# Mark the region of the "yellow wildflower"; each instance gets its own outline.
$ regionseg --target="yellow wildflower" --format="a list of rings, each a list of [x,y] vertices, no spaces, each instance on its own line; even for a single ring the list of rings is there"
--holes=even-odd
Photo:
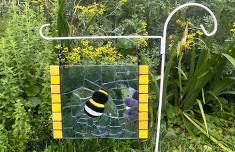
[[[121,6],[125,5],[128,1],[129,0],[119,0],[119,5]]]
[[[139,29],[138,33],[142,35],[147,36],[148,35],[147,28],[147,23],[145,21],[141,20],[138,24],[138,31]],[[136,42],[138,47],[140,47],[144,46],[144,47],[148,46],[147,39],[143,38],[138,38],[140,39],[136,39],[135,42]]]
[[[203,34],[203,32],[199,31],[195,32],[200,36],[204,35]]]
[[[82,40],[79,42],[83,45],[81,46],[87,47],[89,45],[89,41],[87,40]]]
[[[80,43],[81,47],[74,48],[71,52],[68,52],[68,49],[65,48],[64,53],[66,60],[69,64],[77,64],[82,63],[82,62],[81,58],[86,60],[89,62],[91,61],[97,63],[111,63],[117,61],[122,57],[114,47],[112,47],[112,42],[109,41],[108,43],[100,47],[95,48],[92,46],[91,46],[89,41],[87,40],[81,40]]]
[[[74,7],[76,13],[77,13],[83,17],[89,18],[95,16],[99,16],[103,14],[105,10],[105,6],[102,4],[98,4],[95,2],[93,3],[92,4],[88,6],[84,6],[78,5]]]
[[[80,62],[81,54],[81,49],[79,46],[78,48],[74,48],[72,52],[70,53],[68,53],[67,58],[68,62],[71,64],[75,64],[79,62]]]
[[[189,22],[190,21],[185,21],[181,19],[177,19],[176,22],[181,28],[185,28]]]
[[[187,41],[182,41],[181,44],[182,48],[185,49],[189,49],[193,46],[195,45],[194,41],[196,34],[197,33],[190,33],[192,34],[188,34],[186,40]]]
[[[183,41],[181,44],[182,48],[187,49],[191,48],[190,47],[190,42],[188,41]]]
[[[148,45],[148,44],[145,38],[138,38],[140,39],[136,39],[136,41],[138,44],[137,43],[138,47],[142,46],[147,47]]]

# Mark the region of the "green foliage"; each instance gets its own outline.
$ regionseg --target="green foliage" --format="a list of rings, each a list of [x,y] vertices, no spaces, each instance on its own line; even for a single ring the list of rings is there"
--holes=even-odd
[[[138,11],[144,7],[143,1],[137,0],[130,2],[125,3],[111,0],[113,1],[92,2],[84,1],[77,2],[69,1],[66,3],[60,0],[60,6],[58,18],[58,23],[61,27],[58,27],[59,35],[61,30],[66,31],[65,33],[71,36],[80,35],[85,35],[83,36],[92,35],[144,35],[148,34],[147,28],[147,24],[140,12]],[[112,45],[119,53],[123,55],[124,60],[128,60],[130,57],[128,56],[136,56],[137,52],[142,49],[147,47],[148,43],[145,39],[129,40],[112,40]],[[104,40],[97,41],[89,41],[90,45],[95,48],[99,47],[106,44],[111,43]],[[69,47],[66,45],[67,41],[63,41],[66,43],[65,45],[68,49],[69,52],[74,52],[74,49],[81,45],[78,42],[70,43]],[[132,3],[140,3],[133,11],[129,9]],[[63,58],[69,58],[65,53]],[[127,14],[128,11],[131,11],[131,13]],[[128,4],[128,8],[124,7]],[[64,14],[62,12],[64,8]],[[84,59],[86,63],[87,59]],[[97,61],[101,61],[98,58]]]
[[[27,144],[33,139],[39,139],[39,137],[43,140],[51,138],[47,134],[43,136],[39,133],[44,132],[50,132],[48,125],[44,125],[49,122],[50,112],[49,83],[49,72],[48,74],[49,63],[56,57],[53,53],[53,48],[52,44],[46,41],[42,41],[39,36],[38,29],[46,20],[43,7],[34,5],[33,3],[25,2],[17,5],[14,1],[10,3],[7,14],[5,16],[7,25],[3,34],[4,37],[0,39],[0,78],[1,76],[0,83],[0,115],[1,113],[0,122],[6,128],[8,136],[4,136],[4,141],[9,144],[8,148],[12,151],[26,151],[28,148]],[[46,31],[44,32],[48,33],[50,32]]]
[[[15,1],[0,1],[0,107],[0,151],[66,151],[70,152],[75,151],[153,151],[155,142],[155,126],[158,102],[159,79],[159,42],[150,40],[146,41],[141,39],[135,40],[112,40],[112,46],[118,54],[122,54],[121,63],[131,62],[139,52],[141,63],[150,65],[151,69],[150,80],[150,105],[149,109],[150,115],[150,138],[145,141],[128,140],[118,141],[113,139],[70,141],[58,141],[52,140],[51,123],[50,93],[48,65],[57,62],[57,56],[53,53],[55,48],[51,42],[41,40],[38,31],[42,23],[52,22],[50,29],[45,29],[45,34],[57,36],[94,35],[160,35],[167,15],[178,5],[189,1],[186,0],[157,0],[103,0],[94,2],[90,0],[82,1],[63,0],[53,1],[26,0],[16,4]],[[234,1],[206,0],[208,1],[195,0],[208,6],[214,11],[219,22],[219,28],[217,33],[212,39],[199,34],[197,27],[202,23],[210,30],[212,23],[205,12],[195,8],[186,9],[177,14],[172,20],[169,29],[169,45],[167,53],[166,78],[164,82],[164,100],[165,114],[162,126],[161,151],[208,151],[235,150],[234,127],[235,112],[234,103],[234,78],[235,38],[234,34],[235,6]],[[63,41],[62,46],[68,48],[67,54],[74,54],[73,50],[80,46],[80,42]],[[105,46],[109,42],[102,40],[98,41],[89,41],[91,47],[96,48]],[[185,23],[189,23],[187,42],[180,41],[181,35],[185,29]],[[86,59],[81,63],[91,63]],[[175,28],[181,23],[180,28]]]
[[[13,113],[15,121],[13,125],[12,126],[12,137],[13,137],[12,141],[12,145],[18,145],[15,148],[16,151],[20,151],[21,152],[25,151],[26,147],[26,145],[30,137],[31,129],[30,121],[29,117],[28,117],[23,105],[20,101],[21,100],[17,100],[15,104],[15,112]]]
[[[1,152],[3,152],[7,151],[7,150],[9,146],[8,136],[8,132],[3,125],[0,125],[0,148]]]
[[[208,121],[208,117],[214,115],[220,110],[222,113],[231,112],[231,109],[224,109],[227,102],[234,106],[232,102],[234,97],[233,91],[235,82],[233,72],[227,73],[227,69],[230,67],[232,71],[234,71],[234,41],[223,42],[219,47],[217,44],[222,39],[216,38],[217,42],[213,41],[209,38],[206,39],[201,37],[201,34],[197,35],[192,27],[190,31],[186,25],[181,24],[184,30],[183,36],[186,36],[187,41],[179,41],[178,44],[172,44],[168,51],[168,59],[165,72],[166,77],[164,83],[166,87],[164,89],[164,95],[167,117],[170,124],[179,126],[186,129],[191,135],[199,133],[194,131],[193,126],[196,128],[203,134],[225,151],[231,151],[235,148],[231,145],[231,141],[221,139],[221,137],[232,138],[225,134],[216,137],[216,132],[212,131],[210,127],[212,121]],[[173,42],[177,42],[179,38],[173,36]],[[192,126],[183,120],[186,118],[192,125]],[[195,118],[190,118],[187,113],[190,113]],[[229,34],[226,39],[233,39]],[[174,107],[169,108],[169,103],[174,105]],[[175,107],[179,107],[177,112]],[[179,123],[184,121],[184,125]],[[220,127],[216,126],[216,131]],[[220,118],[214,117],[215,120]],[[225,14],[220,14],[224,17]],[[192,26],[191,22],[188,24]],[[173,47],[171,46],[178,46],[179,47]],[[227,31],[231,31],[228,28]],[[223,140],[223,142],[218,141]]]

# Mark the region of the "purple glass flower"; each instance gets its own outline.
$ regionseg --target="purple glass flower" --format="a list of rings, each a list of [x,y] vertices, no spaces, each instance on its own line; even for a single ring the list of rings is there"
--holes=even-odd
[[[138,116],[138,94],[137,90],[133,89],[134,88],[129,88],[130,94],[130,96],[125,98],[124,101],[124,102],[126,106],[126,111],[123,113],[132,121],[136,121]]]
[[[133,99],[133,98],[128,97],[124,99],[124,103],[125,103],[127,107],[131,107],[138,106],[138,100]]]

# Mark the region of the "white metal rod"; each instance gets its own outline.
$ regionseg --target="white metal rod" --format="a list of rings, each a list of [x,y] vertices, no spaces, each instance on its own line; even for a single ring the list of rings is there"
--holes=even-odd
[[[166,43],[167,33],[167,28],[170,21],[174,14],[178,11],[186,7],[191,6],[197,6],[202,8],[206,10],[212,16],[214,24],[214,28],[212,32],[210,33],[206,30],[202,24],[200,26],[202,30],[206,36],[211,36],[215,34],[217,30],[218,26],[216,17],[215,16],[211,10],[207,7],[201,4],[195,3],[188,3],[183,5],[182,5],[178,7],[173,11],[171,13],[168,17],[164,25],[163,35],[161,43],[161,52],[162,56],[161,69],[161,76],[160,85],[159,98],[158,115],[157,128],[156,139],[155,148],[155,152],[158,152],[159,147],[160,135],[161,114],[162,109],[163,97],[163,89],[167,86],[163,86],[164,82],[164,75],[165,69],[164,71],[165,61]]]
[[[160,136],[160,132],[161,116],[162,105],[163,97],[164,82],[165,62],[165,54],[162,54],[161,67],[161,71],[160,84],[159,99],[158,114],[157,121],[158,119],[157,126],[156,142],[155,147],[155,152],[158,152],[159,142]]]
[[[40,36],[44,39],[49,40],[73,40],[90,39],[135,39],[139,38],[152,39],[160,39],[163,37],[161,36],[142,36],[136,35],[120,36],[83,36],[67,37],[48,37],[43,35],[43,29],[46,27],[50,26],[50,24],[45,24],[41,26],[39,32],[40,32]]]

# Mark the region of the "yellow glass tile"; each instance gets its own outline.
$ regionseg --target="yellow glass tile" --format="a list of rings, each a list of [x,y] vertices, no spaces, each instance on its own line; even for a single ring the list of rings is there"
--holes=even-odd
[[[62,117],[61,113],[53,113],[52,116],[52,120],[55,121],[62,121]]]
[[[61,112],[61,105],[59,104],[52,104],[52,110],[53,114],[55,112]]]
[[[148,119],[148,112],[139,112],[139,121],[147,121]]]
[[[60,92],[60,85],[51,85],[51,93],[55,93],[59,94]]]
[[[51,84],[60,84],[60,76],[51,76]]]
[[[147,131],[148,127],[148,121],[139,121],[139,129],[146,129]]]
[[[53,94],[51,95],[52,101],[52,103],[60,103],[61,102],[61,98],[60,94]]]
[[[144,103],[148,103],[148,94],[139,94],[139,102],[142,103],[140,102]]]
[[[62,131],[63,130],[53,130],[53,135],[54,139],[62,139],[63,138]]]
[[[139,103],[139,111],[142,112],[148,112],[148,104],[146,103]]]
[[[149,72],[149,66],[145,65],[140,65],[139,68],[139,74],[148,74]]]
[[[148,85],[139,85],[139,93],[146,93],[147,95],[148,91]]]
[[[139,78],[139,84],[148,84],[149,82],[149,75],[140,75]]]
[[[139,138],[142,139],[147,139],[148,137],[148,130],[139,130]]]
[[[62,122],[53,122],[53,130],[62,130]]]
[[[59,75],[59,66],[55,65],[51,65],[50,68],[50,75]]]

